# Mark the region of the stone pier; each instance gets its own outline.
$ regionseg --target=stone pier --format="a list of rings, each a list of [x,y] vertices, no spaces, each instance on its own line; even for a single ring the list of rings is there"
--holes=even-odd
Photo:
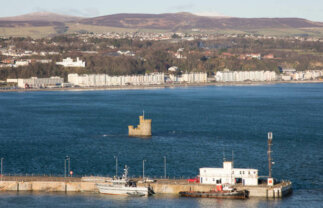
[[[0,183],[0,191],[18,191],[53,192],[80,192],[99,193],[96,183],[105,181],[105,178],[96,177],[82,178],[47,177],[5,177]],[[150,184],[144,183],[139,183],[136,185],[148,187],[148,185],[154,190],[156,194],[177,194],[182,191],[194,191],[207,192],[211,190],[216,190],[216,185],[207,185],[196,183],[189,183],[185,180],[178,180],[160,179],[155,182]],[[291,182],[287,181],[276,184],[273,186],[262,185],[254,186],[247,186],[237,185],[234,187],[238,190],[245,190],[249,193],[249,197],[281,198],[292,192],[292,186]],[[135,179],[133,180],[137,181],[140,179]]]

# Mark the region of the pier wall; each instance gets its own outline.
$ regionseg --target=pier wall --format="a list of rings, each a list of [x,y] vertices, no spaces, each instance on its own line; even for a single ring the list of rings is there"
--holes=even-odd
[[[269,186],[264,185],[252,186],[236,186],[235,188],[238,190],[245,190],[248,192],[248,196],[251,197],[256,197],[277,198],[281,198],[289,194],[292,190],[292,186],[290,182],[284,182],[271,187]],[[155,183],[150,184],[150,185],[156,193],[167,194],[177,194],[182,191],[194,191],[207,192],[211,190],[216,190],[216,186],[214,185],[205,185],[193,183],[180,184],[176,184],[176,181],[168,181],[170,182],[158,183],[159,182]]]
[[[98,192],[98,190],[94,182],[73,182],[51,181],[31,181],[27,182],[19,181],[0,181],[0,191],[29,191],[50,192]]]
[[[56,178],[55,181],[45,180],[46,178],[36,180],[32,178],[25,177],[24,180],[12,180],[0,181],[0,191],[24,191],[47,192],[84,192],[99,193],[98,189],[96,186],[96,181],[83,181],[79,178],[75,178],[68,180],[61,178]],[[139,186],[149,186],[153,189],[156,194],[177,194],[182,191],[195,191],[206,192],[217,189],[215,185],[209,185],[194,183],[188,183],[184,180],[169,180],[163,179],[151,184],[143,183],[136,184]],[[263,185],[253,186],[246,186],[238,185],[234,187],[238,190],[244,190],[248,191],[250,197],[281,198],[288,194],[292,191],[292,186],[291,182],[283,182],[272,186]]]

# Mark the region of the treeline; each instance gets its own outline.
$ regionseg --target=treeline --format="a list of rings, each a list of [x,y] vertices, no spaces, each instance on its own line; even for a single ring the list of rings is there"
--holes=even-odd
[[[322,58],[323,48],[323,43],[319,42],[307,42],[295,40],[259,40],[239,38],[223,38],[218,40],[206,41],[199,40],[191,41],[145,41],[126,39],[106,39],[90,38],[86,39],[73,35],[68,36],[59,36],[49,39],[44,39],[34,40],[27,38],[13,38],[5,40],[0,40],[0,45],[4,48],[13,45],[18,49],[22,50],[41,51],[55,51],[61,54],[44,57],[37,56],[24,58],[32,58],[39,59],[46,58],[54,60],[51,64],[47,64],[33,63],[25,67],[11,68],[0,68],[0,81],[9,78],[27,78],[32,76],[43,77],[56,76],[67,77],[67,73],[78,73],[82,74],[87,73],[102,73],[112,75],[141,74],[155,72],[167,72],[168,68],[172,66],[178,66],[183,72],[187,71],[206,72],[213,75],[216,71],[227,68],[233,70],[263,70],[278,71],[278,66],[288,67],[292,67],[298,70],[308,70],[323,69],[323,62]],[[86,62],[86,68],[65,68],[61,66],[57,66],[55,62],[67,57],[79,57]],[[272,53],[277,58],[258,60],[259,59],[241,60],[238,55],[246,53],[260,53],[264,55]],[[115,55],[118,50],[124,51],[128,50],[136,54],[134,57]],[[185,58],[179,59],[174,56],[179,48],[183,48],[181,55]],[[223,56],[224,52],[234,54],[231,56]],[[96,51],[96,54],[88,53],[84,51]],[[8,58],[1,56],[1,60]]]

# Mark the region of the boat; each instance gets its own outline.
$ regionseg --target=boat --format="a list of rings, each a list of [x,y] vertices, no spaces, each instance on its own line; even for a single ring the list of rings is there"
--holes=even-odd
[[[131,180],[128,179],[128,167],[126,166],[124,170],[124,174],[123,174],[122,178],[116,178],[116,177],[103,183],[97,183],[96,185],[98,188],[100,193],[104,194],[113,195],[135,196],[148,196],[154,194],[153,190],[149,187],[137,187],[137,185],[135,181]]]
[[[180,196],[184,197],[203,198],[209,198],[228,199],[246,199],[248,195],[247,194],[246,190],[238,191],[236,189],[228,187],[226,187],[222,189],[222,185],[221,188],[218,188],[217,186],[217,190],[211,190],[207,192],[191,191],[187,191],[179,192]]]

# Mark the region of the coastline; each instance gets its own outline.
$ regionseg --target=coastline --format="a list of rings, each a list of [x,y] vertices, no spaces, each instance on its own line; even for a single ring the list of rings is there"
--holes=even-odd
[[[118,90],[131,90],[154,89],[172,88],[187,87],[194,87],[217,86],[255,86],[264,85],[287,84],[302,84],[319,83],[323,83],[323,80],[308,80],[304,81],[285,81],[263,82],[220,82],[198,83],[186,83],[170,84],[154,85],[150,85],[144,86],[146,85],[132,86],[120,86],[98,87],[94,87],[60,88],[50,88],[28,89],[7,89],[9,90],[0,89],[0,93],[3,92],[27,92],[50,91],[95,91]]]

